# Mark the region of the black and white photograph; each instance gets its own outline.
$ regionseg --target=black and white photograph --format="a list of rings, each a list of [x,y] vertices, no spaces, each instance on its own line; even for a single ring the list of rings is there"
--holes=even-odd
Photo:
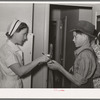
[[[80,89],[89,91],[92,89],[96,90],[100,88],[100,2],[42,2],[15,2],[0,2],[0,88],[5,92],[6,89],[21,89],[20,93],[24,91],[30,90],[34,91],[34,94],[39,91],[40,91],[41,96],[44,89],[46,93],[49,90],[54,93],[60,92],[57,94],[67,91],[72,90],[78,90],[77,95]],[[31,94],[30,98],[33,95]],[[29,93],[32,91],[28,91]],[[25,94],[28,92],[24,92]],[[38,98],[38,93],[37,96]]]
[[[100,32],[100,4],[90,4],[72,3],[61,4],[57,3],[53,4],[45,3],[0,3],[0,60],[0,87],[3,88],[100,88],[100,71],[99,67],[100,53],[100,48],[99,44],[100,36],[99,30]]]

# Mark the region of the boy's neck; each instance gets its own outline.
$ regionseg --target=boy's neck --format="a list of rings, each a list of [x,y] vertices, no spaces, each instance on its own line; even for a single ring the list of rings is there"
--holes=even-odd
[[[88,41],[84,41],[84,43],[79,47],[77,49],[82,47],[85,46],[90,46],[90,42],[87,40]]]

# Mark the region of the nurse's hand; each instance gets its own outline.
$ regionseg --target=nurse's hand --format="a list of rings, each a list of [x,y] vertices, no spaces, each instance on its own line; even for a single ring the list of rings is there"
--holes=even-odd
[[[49,60],[50,62],[50,59],[48,55],[49,54],[46,54],[42,56],[36,59],[36,60],[38,63],[38,65],[44,65],[45,64],[46,65]]]
[[[55,70],[59,70],[59,71],[64,67],[57,62],[53,60],[52,60],[47,63],[47,64],[50,69]]]
[[[44,55],[38,58],[39,62],[47,62],[51,59],[47,56],[49,55]]]

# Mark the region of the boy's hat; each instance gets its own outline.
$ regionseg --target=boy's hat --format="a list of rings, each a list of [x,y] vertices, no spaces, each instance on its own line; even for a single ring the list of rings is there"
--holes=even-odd
[[[76,25],[74,29],[70,30],[73,31],[80,30],[80,31],[89,36],[95,38],[95,36],[93,35],[95,28],[95,26],[91,23],[87,21],[80,20],[77,25]]]

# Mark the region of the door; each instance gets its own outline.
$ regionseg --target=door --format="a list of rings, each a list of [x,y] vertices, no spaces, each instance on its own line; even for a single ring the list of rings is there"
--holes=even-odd
[[[66,63],[66,43],[67,29],[67,16],[66,16],[62,19],[61,19],[60,32],[60,49],[61,47],[60,52],[60,57],[59,55],[60,59],[60,63],[65,69]],[[65,76],[61,75],[61,80],[62,84],[61,82],[61,87],[64,87],[64,77]]]
[[[57,42],[56,40],[56,45],[59,41],[59,46],[56,50],[56,52],[60,52],[59,53],[55,53],[55,54],[59,54],[59,56],[58,56],[60,60],[59,59],[59,63],[65,68],[66,62],[66,42],[67,28],[67,16],[66,16],[60,20],[60,28],[59,26],[60,30],[59,33],[59,38]],[[64,86],[64,76],[58,71],[54,71],[54,87],[57,88],[63,88]]]
[[[67,27],[67,16],[65,16],[61,21],[61,34],[60,38],[61,42],[61,47],[60,58],[60,62],[63,67],[65,67],[66,55],[66,41]]]
[[[55,54],[59,54],[56,56],[60,58],[57,58],[60,60],[58,61],[64,68],[65,69],[68,71],[69,68],[67,68],[68,66],[67,62],[69,62],[67,61],[71,59],[70,58],[66,56],[70,54],[67,54],[72,51],[69,49],[68,50],[69,46],[70,45],[71,45],[69,42],[69,40],[72,41],[71,38],[69,38],[71,34],[68,33],[68,22],[67,18],[68,20],[67,16],[64,16],[60,21],[60,25],[59,28],[60,26],[59,34],[58,38],[59,36],[59,38],[56,43],[56,45],[59,41],[59,45],[57,49],[56,48],[56,52],[60,52]],[[54,76],[54,85],[56,88],[60,87],[61,88],[70,87],[70,81],[63,75],[59,72],[57,71],[55,71]]]
[[[64,68],[66,64],[66,41],[67,25],[67,16],[64,17],[64,18],[58,21],[59,20],[55,21],[51,21],[50,23],[50,27],[49,40],[49,45],[53,44],[52,45],[53,49],[52,50],[53,53],[52,58],[53,59],[60,63]],[[59,88],[64,87],[64,76],[58,71],[52,70],[54,71],[50,70],[48,72],[49,79],[48,80],[49,85],[48,83],[48,87]],[[60,31],[57,31],[58,30]],[[50,48],[49,49],[50,51]]]
[[[56,44],[56,40],[57,26],[57,21],[50,21],[50,26],[49,39],[49,53],[54,61],[55,60],[55,56],[56,48],[55,50]],[[50,69],[48,69],[48,79],[47,77],[48,81],[48,85],[47,83],[48,86],[46,87],[50,88],[54,88],[55,87],[55,83],[54,85],[55,82],[54,79],[55,75],[53,74],[56,72]]]

